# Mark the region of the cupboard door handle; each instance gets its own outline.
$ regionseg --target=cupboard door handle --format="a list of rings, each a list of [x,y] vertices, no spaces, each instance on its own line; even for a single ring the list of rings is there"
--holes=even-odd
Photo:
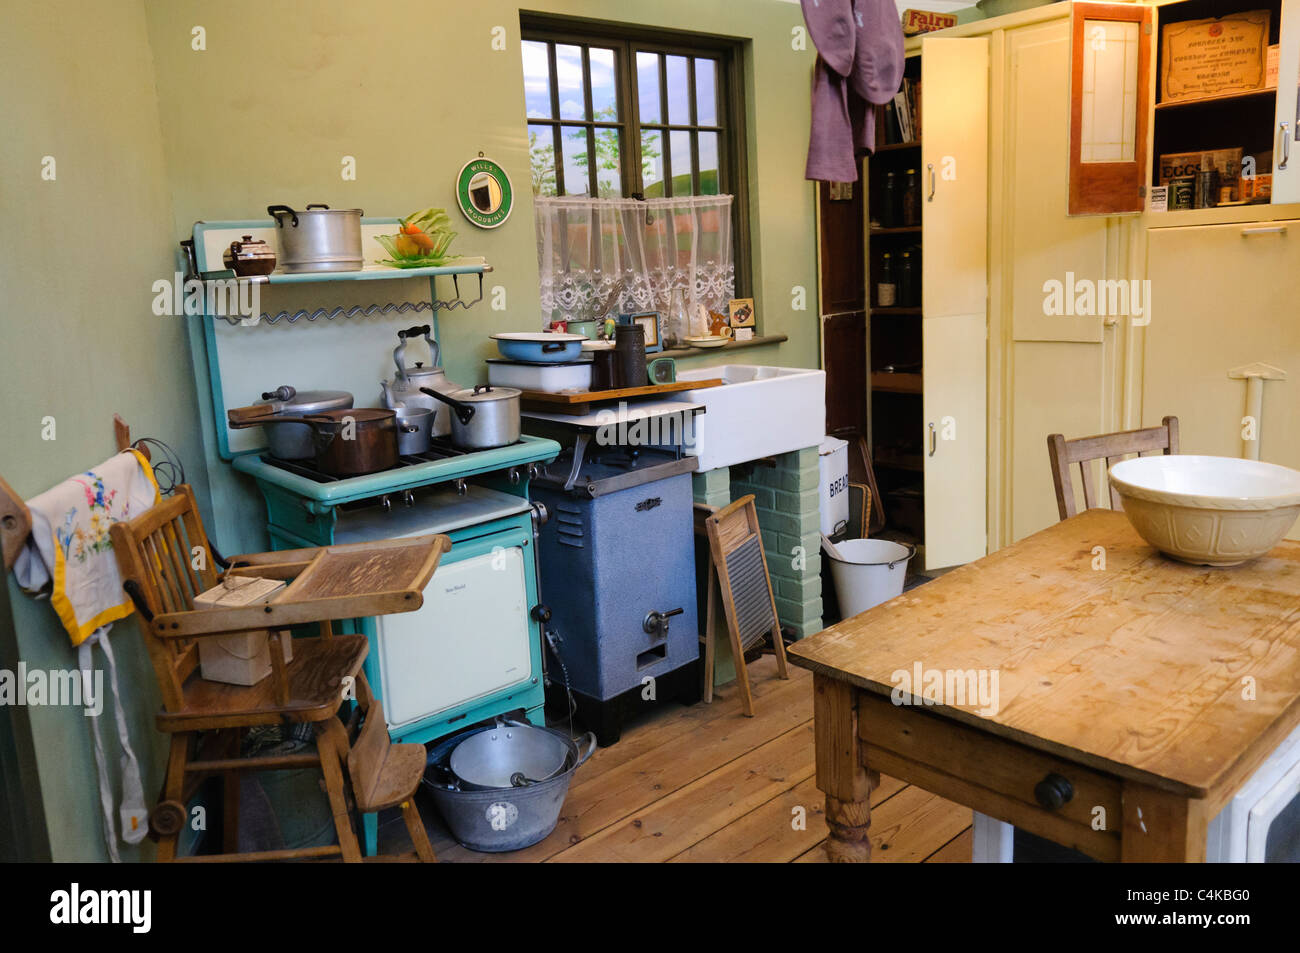
[[[933,164],[927,164],[927,168],[929,176],[930,184],[929,194],[927,198],[927,202],[933,202],[935,196],[936,186],[936,176]],[[1285,168],[1285,160],[1281,165]]]
[[[1272,226],[1243,227],[1240,234],[1244,237],[1259,234],[1287,234],[1288,228],[1285,224]]]
[[[1277,169],[1286,169],[1289,161],[1290,140],[1289,125],[1286,121],[1279,123],[1281,137],[1282,151],[1282,157]]]
[[[937,450],[937,432],[934,423],[931,421],[928,425],[930,432],[930,443],[929,456],[933,457]]]

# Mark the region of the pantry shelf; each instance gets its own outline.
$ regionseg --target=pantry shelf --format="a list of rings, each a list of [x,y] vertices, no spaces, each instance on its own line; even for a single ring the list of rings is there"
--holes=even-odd
[[[922,375],[918,373],[894,373],[874,371],[871,374],[871,386],[873,391],[878,391],[908,394],[922,394]]]

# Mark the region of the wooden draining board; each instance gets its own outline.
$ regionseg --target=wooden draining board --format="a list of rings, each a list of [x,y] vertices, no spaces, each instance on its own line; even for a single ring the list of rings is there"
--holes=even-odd
[[[663,384],[621,388],[609,390],[565,393],[551,393],[527,390],[520,392],[522,409],[561,414],[583,415],[590,412],[593,404],[602,402],[660,395],[675,392],[716,387],[725,383],[721,378],[695,381],[679,381]]]

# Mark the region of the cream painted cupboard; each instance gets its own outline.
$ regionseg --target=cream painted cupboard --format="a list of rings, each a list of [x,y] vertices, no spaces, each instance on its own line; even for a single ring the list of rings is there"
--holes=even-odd
[[[1262,155],[1267,156],[1272,117],[1273,203],[1177,212],[1071,216],[1067,211],[1070,194],[1072,3],[1064,2],[908,40],[907,53],[921,58],[924,259],[921,325],[926,567],[935,568],[965,561],[1040,530],[1058,519],[1046,449],[1048,433],[1078,436],[1155,424],[1167,413],[1180,417],[1184,452],[1245,455],[1300,468],[1300,206],[1285,204],[1300,197],[1300,147],[1295,146],[1298,81],[1279,85],[1274,116],[1272,93],[1263,94]],[[1145,128],[1148,171],[1154,171],[1160,147],[1158,40],[1161,14],[1187,16],[1169,3],[1154,10],[1147,92],[1152,114]],[[1300,76],[1300,0],[1282,0],[1277,28],[1282,41],[1280,76]],[[1092,307],[1063,312],[1051,303],[1051,289],[1092,287]],[[1133,296],[1119,309],[1105,306],[1105,289],[1122,283]],[[963,184],[961,172],[981,150],[985,181]],[[942,163],[957,156],[957,178],[944,180]],[[957,442],[942,440],[944,422],[956,423]],[[960,426],[983,412],[984,430]],[[872,312],[869,321],[899,320]]]
[[[970,561],[1057,519],[1044,437],[1050,432],[1095,433],[1118,425],[1119,376],[1124,357],[1115,322],[1100,316],[1056,316],[1045,313],[1044,285],[1079,278],[1097,282],[1126,275],[1139,216],[1071,218],[1067,213],[1069,155],[1070,3],[969,24],[907,42],[907,54],[920,57],[923,184],[922,221],[923,272],[921,309],[922,409],[919,421],[924,483],[924,546],[928,570]],[[879,323],[903,318],[871,310],[874,344]]]
[[[1161,412],[1178,414],[1183,452],[1230,456],[1251,456],[1300,470],[1300,284],[1300,218],[1226,224],[1152,229],[1147,240],[1147,272],[1154,300],[1149,324],[1144,328],[1146,357],[1142,371],[1143,423],[1158,423]],[[1260,380],[1261,400],[1250,403],[1251,376]],[[1290,535],[1300,538],[1300,525]]]

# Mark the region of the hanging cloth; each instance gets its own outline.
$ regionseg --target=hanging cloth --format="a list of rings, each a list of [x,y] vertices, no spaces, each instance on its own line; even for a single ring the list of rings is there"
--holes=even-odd
[[[112,695],[121,754],[122,795],[120,808],[114,813],[112,792],[101,735],[100,711],[90,715],[106,844],[111,861],[120,862],[114,814],[119,814],[122,841],[137,845],[147,834],[147,817],[138,762],[131,745],[121,702],[115,659],[107,636],[112,623],[133,612],[131,600],[124,594],[108,528],[114,523],[135,517],[157,503],[161,495],[148,462],[139,452],[130,449],[26,502],[32,516],[32,531],[14,566],[19,585],[34,593],[51,583],[51,603],[78,651],[78,664],[83,682],[83,700],[92,697],[93,645],[101,647]]]
[[[875,150],[875,107],[888,102],[901,86],[904,65],[902,28],[895,4],[890,0],[800,0],[807,25],[819,55],[814,65],[811,101],[811,129],[805,176],[809,180],[847,182],[858,180],[858,158]]]

